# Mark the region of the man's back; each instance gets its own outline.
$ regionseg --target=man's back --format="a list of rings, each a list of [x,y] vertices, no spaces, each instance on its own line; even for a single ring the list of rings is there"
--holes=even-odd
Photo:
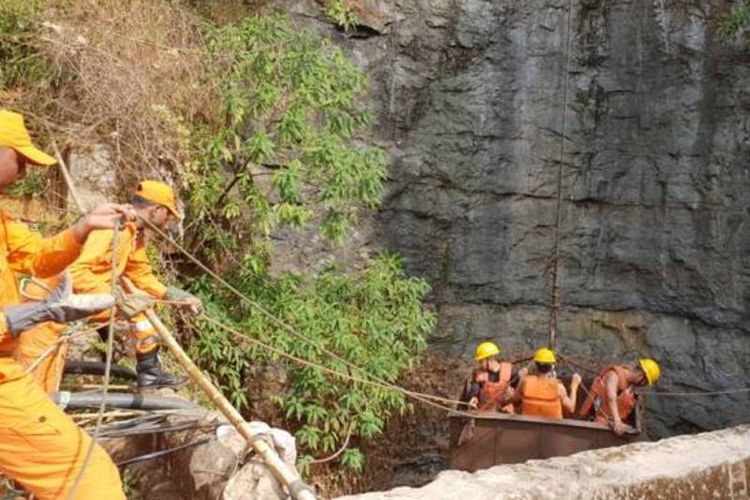
[[[529,416],[538,416],[552,418],[562,418],[562,406],[560,401],[559,388],[559,383],[556,378],[542,375],[527,375],[523,380],[520,387],[522,403],[522,414]]]

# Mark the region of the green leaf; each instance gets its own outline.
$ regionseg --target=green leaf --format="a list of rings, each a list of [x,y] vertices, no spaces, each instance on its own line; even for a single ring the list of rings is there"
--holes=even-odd
[[[365,460],[364,456],[359,449],[355,448],[351,448],[344,451],[342,455],[341,462],[343,466],[359,473],[363,471]]]

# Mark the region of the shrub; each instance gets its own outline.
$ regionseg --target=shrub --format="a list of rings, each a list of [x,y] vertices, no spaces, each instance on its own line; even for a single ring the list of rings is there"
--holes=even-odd
[[[404,278],[398,257],[382,254],[359,273],[346,273],[333,268],[311,279],[292,273],[260,283],[256,277],[247,282],[237,275],[234,282],[253,299],[303,335],[301,339],[245,304],[238,305],[236,297],[215,292],[206,282],[196,285],[207,300],[210,316],[225,318],[242,331],[278,349],[345,374],[374,377],[394,383],[426,347],[426,335],[434,326],[434,316],[422,309],[422,301],[429,288],[423,280]],[[406,411],[409,406],[402,393],[332,376],[315,367],[302,366],[235,337],[205,322],[192,346],[193,353],[212,373],[216,374],[235,404],[246,407],[248,400],[243,378],[250,365],[261,363],[279,363],[288,368],[289,375],[284,392],[274,398],[292,428],[306,454],[300,459],[303,470],[310,463],[313,454],[330,453],[342,445],[350,433],[355,438],[370,438],[381,432],[389,414]],[[355,446],[342,454],[342,465],[361,471],[364,458]],[[335,352],[349,363],[364,369],[365,375],[326,355],[322,349]]]
[[[367,85],[367,77],[330,43],[291,24],[283,15],[250,18],[209,31],[205,74],[215,82],[223,104],[201,127],[191,127],[186,138],[194,159],[188,170],[191,218],[190,247],[212,262],[232,284],[302,334],[302,340],[233,297],[217,292],[202,278],[192,284],[205,298],[212,316],[225,318],[243,331],[283,351],[343,373],[353,373],[346,363],[323,354],[324,347],[373,376],[395,382],[426,346],[425,335],[434,325],[434,317],[422,309],[422,301],[429,288],[424,281],[404,277],[397,256],[380,255],[358,272],[333,267],[318,275],[289,273],[274,277],[269,271],[275,252],[273,234],[283,225],[317,232],[333,242],[343,242],[359,213],[379,206],[386,174],[386,155],[382,149],[367,145],[357,134],[365,130],[372,117],[362,104]],[[248,343],[239,342],[225,332],[203,323],[193,346],[195,356],[217,377],[239,407],[248,405],[244,376],[253,365],[279,362],[288,368],[288,380],[274,401],[304,451],[300,464],[306,470],[314,455],[332,452],[347,442],[352,445],[340,455],[342,465],[360,471],[365,460],[355,443],[380,433],[389,415],[409,408],[402,393],[329,377],[315,367],[299,366]]]

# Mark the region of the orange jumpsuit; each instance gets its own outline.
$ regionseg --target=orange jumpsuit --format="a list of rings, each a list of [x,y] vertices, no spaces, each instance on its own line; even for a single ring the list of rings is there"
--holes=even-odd
[[[76,293],[111,293],[111,275],[113,230],[98,230],[92,232],[85,243],[79,257],[69,268],[73,281],[73,288]],[[148,260],[145,242],[141,233],[133,223],[127,223],[118,234],[116,264],[116,276],[128,276],[137,287],[155,298],[163,298],[167,288],[154,275]],[[16,349],[16,358],[23,367],[30,367],[45,350],[57,341],[66,326],[49,322],[41,324],[22,335]],[[33,371],[33,375],[46,392],[51,393],[56,391],[62,376],[67,346],[62,344],[54,355],[48,356],[38,364]],[[136,350],[141,353],[150,352],[158,347],[159,335],[148,320],[145,314],[141,313],[130,319],[130,329],[136,344]],[[110,312],[106,311],[93,317],[94,321],[102,322],[108,320]]]
[[[31,376],[23,374],[23,368],[11,357],[17,341],[8,333],[4,315],[0,311],[0,470],[17,481],[40,499],[64,499],[75,481],[91,442],[91,437],[76,426],[72,419],[55,406]],[[25,225],[0,212],[0,306],[20,303],[20,298],[14,272],[45,277],[58,274],[75,259],[81,249],[70,230],[45,240]],[[124,499],[119,472],[103,449],[96,444],[75,498],[80,499],[98,498]]]
[[[103,229],[91,233],[83,246],[80,257],[70,267],[70,273],[73,277],[73,289],[77,293],[110,293],[112,289],[112,237],[114,233],[111,229]],[[116,273],[118,277],[125,275],[140,289],[157,299],[164,298],[167,288],[155,277],[148,260],[143,233],[139,231],[135,224],[131,222],[124,226],[117,239]],[[141,313],[130,319],[131,332],[136,342],[136,350],[141,353],[153,351],[159,344],[159,335],[149,321],[145,314]],[[109,317],[106,312],[95,318],[101,320]]]
[[[80,257],[72,264],[69,270],[73,278],[73,288],[76,293],[111,293],[111,275],[113,230],[98,230],[91,233],[83,247]],[[143,232],[138,230],[134,223],[127,223],[120,232],[117,240],[116,274],[118,278],[125,275],[141,290],[155,298],[162,299],[167,289],[154,275],[148,260]],[[151,352],[158,347],[159,335],[142,312],[141,313],[130,319],[132,335],[136,342],[136,350],[141,353]],[[98,315],[95,319],[100,320],[107,319],[109,312]]]

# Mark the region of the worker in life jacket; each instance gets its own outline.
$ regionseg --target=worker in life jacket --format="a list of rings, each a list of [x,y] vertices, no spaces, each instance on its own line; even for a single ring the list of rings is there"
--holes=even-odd
[[[643,358],[635,365],[614,365],[603,369],[594,380],[589,394],[578,412],[580,416],[599,423],[609,424],[617,435],[622,435],[626,428],[624,422],[633,412],[637,403],[637,395],[634,390],[637,386],[653,385],[659,380],[661,373],[659,364],[651,358]]]
[[[469,407],[483,411],[499,411],[507,413],[515,413],[511,400],[513,392],[513,387],[517,385],[519,379],[526,373],[527,369],[516,370],[511,363],[500,361],[500,350],[496,343],[488,341],[478,345],[475,351],[475,359],[479,366],[472,372],[472,378],[465,386],[461,400],[468,402]]]
[[[518,389],[514,398],[515,403],[521,402],[522,415],[563,419],[563,410],[572,414],[575,410],[578,387],[582,381],[579,374],[574,374],[571,383],[569,395],[565,389],[563,383],[556,378],[554,369],[556,361],[553,351],[547,348],[542,348],[536,351],[533,358],[536,370],[536,374],[528,374],[521,381]]]
[[[54,321],[60,323],[80,319],[112,306],[115,300],[109,295],[85,296],[72,295],[70,277],[62,277],[59,285],[46,300],[21,304],[15,273],[46,277],[60,273],[75,260],[92,230],[108,228],[124,216],[133,216],[127,206],[104,204],[93,209],[72,226],[55,236],[45,239],[22,223],[13,220],[6,214],[0,212],[0,471],[17,482],[39,499],[88,498],[124,499],[119,472],[105,451],[96,444],[79,483],[76,495],[70,495],[93,440],[53,403],[36,383],[12,357],[15,344],[20,333],[39,323]],[[0,109],[0,191],[24,175],[27,165],[49,166],[55,163],[54,159],[36,148],[32,143],[21,115]]]

